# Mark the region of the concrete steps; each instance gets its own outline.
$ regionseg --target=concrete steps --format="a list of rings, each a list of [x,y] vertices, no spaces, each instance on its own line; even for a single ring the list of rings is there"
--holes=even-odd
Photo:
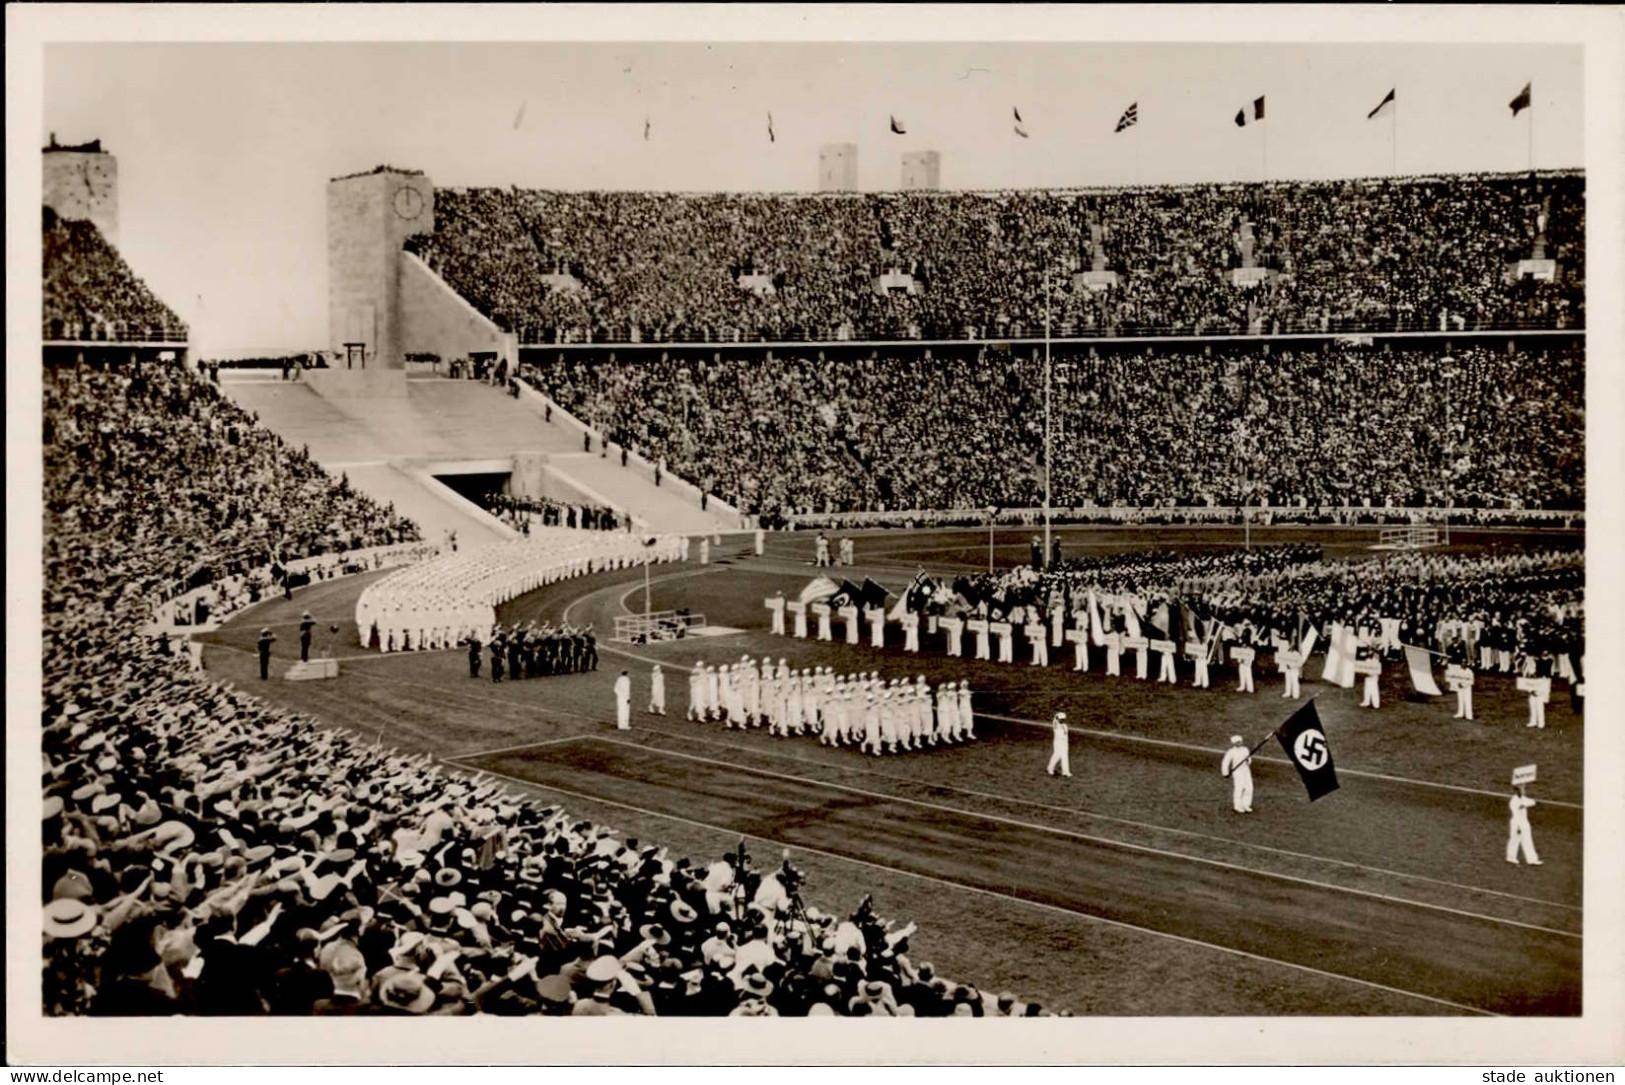
[[[700,509],[681,495],[654,484],[642,468],[632,467],[622,468],[617,456],[602,457],[595,453],[582,453],[578,450],[572,454],[552,457],[550,467],[589,498],[629,511],[647,522],[653,530],[663,533],[700,535],[739,530],[737,517],[722,517]]]

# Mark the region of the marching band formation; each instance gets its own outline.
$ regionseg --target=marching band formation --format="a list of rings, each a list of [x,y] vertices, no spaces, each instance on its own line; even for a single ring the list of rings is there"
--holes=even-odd
[[[969,682],[945,682],[932,691],[922,674],[912,684],[906,679],[882,679],[878,672],[838,675],[830,667],[790,668],[786,659],[757,661],[744,654],[737,663],[714,665],[698,662],[689,674],[689,721],[723,722],[728,729],[766,728],[768,733],[781,737],[813,735],[826,746],[852,746],[875,756],[915,751],[975,739]],[[651,683],[659,696],[652,697],[650,711],[664,715],[664,680],[657,666]]]

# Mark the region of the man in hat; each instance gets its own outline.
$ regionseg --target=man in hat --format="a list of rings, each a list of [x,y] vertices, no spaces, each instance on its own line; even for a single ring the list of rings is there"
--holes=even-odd
[[[303,613],[299,626],[300,646],[300,662],[308,662],[312,634],[315,623],[309,611]]]
[[[616,725],[618,730],[630,730],[630,707],[631,685],[628,671],[622,670],[614,685],[614,690],[616,706]]]
[[[262,681],[268,679],[269,666],[271,654],[271,647],[277,638],[267,626],[261,629],[257,643],[260,677]]]
[[[1067,716],[1064,711],[1056,711],[1052,721],[1052,755],[1048,764],[1047,773],[1053,776],[1059,767],[1060,775],[1068,778],[1072,776],[1069,766],[1069,733],[1066,722]]]
[[[471,678],[479,678],[482,660],[482,645],[477,632],[470,631],[467,645],[469,672]]]
[[[1231,735],[1230,744],[1221,763],[1221,774],[1232,779],[1232,809],[1238,813],[1252,813],[1253,784],[1250,767],[1250,754],[1241,735]]]

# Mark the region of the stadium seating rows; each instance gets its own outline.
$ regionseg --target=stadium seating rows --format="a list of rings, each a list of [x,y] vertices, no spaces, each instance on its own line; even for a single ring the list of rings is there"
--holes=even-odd
[[[1323,350],[1157,348],[1143,352],[1061,357],[1053,368],[1054,506],[1258,504],[1442,506],[1579,509],[1584,505],[1584,359],[1579,346],[1367,348],[1329,345]],[[1038,352],[997,357],[985,351],[956,356],[896,352],[838,364],[814,352],[758,358],[726,357],[585,361],[531,351],[521,373],[570,411],[740,508],[773,521],[791,512],[1028,507],[1042,504],[1044,362]]]
[[[1089,191],[781,195],[560,192],[513,189],[437,189],[434,231],[406,243],[467,299],[524,343],[792,341],[1039,337],[1049,308],[1054,332],[1070,337],[1583,327],[1584,176],[1576,173],[1425,177],[1252,185],[1232,184]],[[1508,278],[1508,266],[1537,256],[1557,261],[1554,281]],[[875,277],[892,270],[910,274],[919,290],[875,293]],[[1116,271],[1116,287],[1096,290],[1074,284],[1075,272]],[[1231,272],[1248,267],[1265,281],[1238,287]],[[740,283],[746,273],[774,286],[761,293]]]
[[[43,209],[43,339],[121,342],[186,342],[188,326],[144,284],[90,221],[62,219],[49,207]]]
[[[1038,1013],[1038,1008],[946,981],[907,958],[909,927],[893,930],[865,902],[845,920],[810,909],[792,922],[783,874],[720,861],[695,865],[479,780],[455,779],[432,764],[264,704],[243,691],[211,681],[163,638],[140,632],[165,599],[202,580],[239,581],[250,569],[311,554],[415,539],[416,528],[330,478],[181,367],[146,363],[110,371],[85,368],[46,371],[44,444],[46,524],[42,706],[44,1006],[48,1015],[495,1014],[933,1015]]]

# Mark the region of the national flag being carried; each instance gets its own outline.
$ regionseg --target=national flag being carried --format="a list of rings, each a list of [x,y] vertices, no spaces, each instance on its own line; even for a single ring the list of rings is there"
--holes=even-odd
[[[883,609],[888,598],[894,594],[870,577],[866,577],[860,589],[860,606],[864,609]]]
[[[1313,699],[1296,712],[1273,733],[1294,764],[1306,788],[1311,802],[1339,788],[1332,756]]]
[[[799,595],[798,601],[803,604],[808,604],[827,601],[838,593],[840,589],[834,581],[824,576],[819,576],[805,586]]]
[[[1417,692],[1430,696],[1440,696],[1441,692],[1433,677],[1430,654],[1426,649],[1412,645],[1403,645],[1413,686]]]
[[[1023,126],[1024,123],[1018,108],[1013,106],[1014,123],[1013,127],[1016,134],[1022,138],[1030,138],[1028,133]]]
[[[1373,110],[1368,113],[1368,119],[1374,119],[1387,113],[1391,113],[1396,106],[1396,88],[1392,88]]]
[[[1138,120],[1137,107],[1137,101],[1126,109],[1115,126],[1114,135],[1136,125]]]

